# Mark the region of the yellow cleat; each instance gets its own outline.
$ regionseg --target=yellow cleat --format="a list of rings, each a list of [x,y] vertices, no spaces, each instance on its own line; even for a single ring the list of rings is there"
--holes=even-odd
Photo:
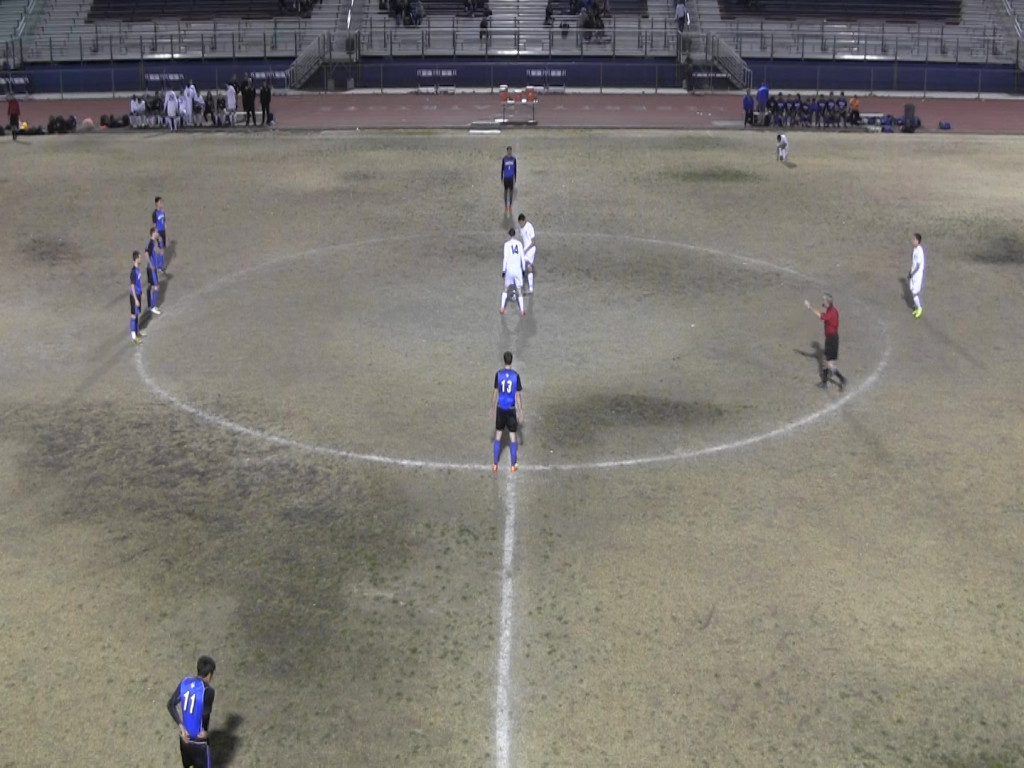
[[[923,312],[922,308],[916,308],[913,312],[913,316],[916,318],[920,318],[922,316]]]

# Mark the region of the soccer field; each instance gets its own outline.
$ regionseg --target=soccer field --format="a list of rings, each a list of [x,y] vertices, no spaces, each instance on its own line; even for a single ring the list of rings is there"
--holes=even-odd
[[[486,136],[444,131],[27,137],[0,145],[2,408],[0,511],[4,766],[181,764],[165,701],[202,652],[216,657],[213,765],[386,767],[983,766],[1024,764],[1024,615],[1021,354],[1023,253],[1021,138],[790,133],[790,164],[776,163],[774,135],[750,132],[536,131]],[[498,314],[503,217],[498,163],[510,143],[520,162],[516,204],[537,230],[536,287],[524,317]],[[170,255],[160,318],[147,318],[143,345],[130,344],[127,287],[132,250],[144,248],[155,195],[165,198]],[[492,381],[507,349],[524,383],[519,473],[491,472]],[[839,366],[850,381],[844,392],[816,388],[823,325],[803,305],[831,291],[841,316]],[[922,232],[928,257],[921,319],[912,318],[904,292],[914,232]]]

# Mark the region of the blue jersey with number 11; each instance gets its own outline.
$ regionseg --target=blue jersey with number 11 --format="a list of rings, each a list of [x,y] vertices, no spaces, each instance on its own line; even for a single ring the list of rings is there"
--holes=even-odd
[[[202,679],[195,677],[186,677],[179,685],[179,700],[182,712],[182,723],[191,738],[197,738],[203,728],[203,717],[206,688]]]
[[[510,369],[503,369],[497,372],[495,380],[495,387],[498,391],[498,396],[497,407],[502,410],[514,410],[516,405],[515,398],[516,392],[521,391],[522,387],[518,373],[514,370]]]
[[[503,158],[502,167],[502,177],[505,179],[514,179],[516,176],[516,158],[510,155]]]

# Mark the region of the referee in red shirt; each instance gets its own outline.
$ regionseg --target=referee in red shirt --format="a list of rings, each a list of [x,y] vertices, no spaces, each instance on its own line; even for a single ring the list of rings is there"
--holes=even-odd
[[[823,321],[825,339],[824,352],[822,362],[820,388],[827,388],[829,380],[836,380],[840,391],[844,390],[846,382],[845,378],[837,368],[839,341],[838,331],[839,323],[839,314],[836,308],[831,294],[825,293],[823,297],[823,302],[820,310],[812,308],[810,302],[805,300],[805,306]]]

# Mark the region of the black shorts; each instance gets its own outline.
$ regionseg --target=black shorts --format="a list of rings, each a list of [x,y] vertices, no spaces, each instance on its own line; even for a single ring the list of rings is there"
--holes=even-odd
[[[152,266],[148,266],[147,269],[147,280],[150,287],[158,287],[159,283],[158,270]]]
[[[838,335],[825,336],[824,357],[825,361],[835,361],[838,359],[839,339]]]
[[[130,313],[134,316],[138,315],[141,311],[141,297],[138,304],[136,304],[135,300],[130,294],[129,298],[130,304]]]
[[[505,190],[509,190],[513,189],[514,185],[514,178],[503,178],[503,183]]]
[[[183,768],[211,768],[209,745],[205,742],[196,742],[198,741],[187,742],[179,738],[179,745]]]
[[[166,249],[166,230],[160,231],[158,229],[157,233],[160,239],[161,247],[162,249]]]
[[[496,431],[502,431],[507,429],[509,433],[514,433],[517,431],[518,423],[515,409],[506,410],[500,408],[496,410],[496,422],[495,427]]]

